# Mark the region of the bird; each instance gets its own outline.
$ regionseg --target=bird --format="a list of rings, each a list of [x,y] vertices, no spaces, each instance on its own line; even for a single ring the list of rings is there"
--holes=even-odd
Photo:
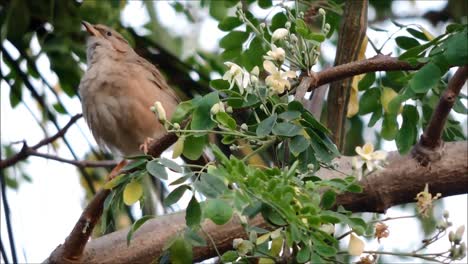
[[[180,100],[174,91],[169,86],[164,77],[155,66],[137,54],[122,35],[107,26],[100,24],[94,25],[84,21],[82,23],[89,34],[86,45],[87,69],[80,82],[79,91],[82,101],[83,115],[98,145],[118,155],[129,156],[142,154],[142,146],[148,143],[148,139],[158,139],[166,134],[166,130],[150,109],[156,101],[160,101],[169,119],[172,115]]]

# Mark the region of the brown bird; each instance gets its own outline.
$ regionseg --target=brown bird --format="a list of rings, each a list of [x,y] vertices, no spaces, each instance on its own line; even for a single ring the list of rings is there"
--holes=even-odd
[[[178,104],[179,100],[173,90],[169,87],[164,78],[157,68],[136,53],[125,39],[117,32],[104,25],[93,25],[84,21],[83,24],[90,35],[87,41],[87,58],[88,68],[80,83],[79,92],[82,98],[82,105],[84,116],[95,138],[99,145],[119,154],[127,156],[142,153],[140,146],[147,142],[148,138],[158,139],[166,133],[164,126],[160,124],[150,108],[156,101],[160,101],[169,119]]]

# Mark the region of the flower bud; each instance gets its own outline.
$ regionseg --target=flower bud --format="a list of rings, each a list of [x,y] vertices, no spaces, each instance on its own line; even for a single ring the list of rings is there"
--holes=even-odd
[[[360,256],[363,252],[365,247],[365,243],[357,236],[353,233],[351,233],[350,238],[348,249],[348,253],[353,256]]]
[[[447,219],[448,217],[449,219],[449,211],[448,210],[444,210],[443,217]]]
[[[260,25],[260,28],[264,29],[266,26],[266,24],[262,22],[263,23],[260,23],[259,27]]]
[[[259,68],[260,67],[256,66],[251,70],[250,74],[251,72],[251,75],[258,76],[259,76]]]
[[[288,29],[290,29],[291,25],[291,22],[289,21],[288,20],[285,24],[285,28]]]
[[[448,235],[448,238],[450,242],[453,242],[455,237],[455,233],[452,231],[450,231]]]
[[[240,127],[242,130],[248,130],[248,128],[247,124],[243,123],[242,123]]]
[[[158,118],[159,121],[163,123],[167,120],[166,115],[165,109],[164,108],[161,103],[162,102],[156,101],[154,104],[154,108],[152,109],[156,110],[152,112],[155,112],[157,114]]]
[[[298,41],[298,39],[296,35],[295,34],[291,34],[291,38],[290,36],[291,40],[292,43],[297,43]]]
[[[326,15],[326,11],[322,8],[321,9],[320,7],[318,11],[320,15],[325,16]]]
[[[229,105],[226,109],[226,112],[229,113],[233,113],[233,108],[230,106]]]
[[[174,122],[173,127],[175,130],[179,130],[180,128],[180,124],[179,123],[175,123]]]
[[[456,231],[455,230],[454,241],[455,244],[459,244],[461,241],[462,240],[465,229],[465,226],[463,225],[459,227],[458,227]]]
[[[224,104],[221,102],[217,102],[219,103],[214,104],[211,109],[210,111],[212,115],[216,115],[219,112],[225,112]]]
[[[178,138],[178,139],[174,145],[172,158],[174,159],[178,157],[183,153],[185,138],[183,135],[182,137]]]
[[[274,42],[278,40],[282,40],[285,39],[288,34],[288,30],[284,28],[279,28],[275,30],[272,35],[272,42]]]

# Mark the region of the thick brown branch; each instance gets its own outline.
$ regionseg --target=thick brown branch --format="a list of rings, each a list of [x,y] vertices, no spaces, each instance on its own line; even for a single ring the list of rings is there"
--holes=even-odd
[[[442,140],[441,138],[444,127],[449,114],[460,92],[468,77],[468,65],[459,68],[449,82],[447,87],[440,99],[425,130],[418,143],[412,148],[412,154],[421,164],[426,166],[432,161],[440,159],[441,155]]]
[[[337,51],[334,64],[336,66],[358,60],[362,44],[366,36],[368,4],[368,0],[362,0],[358,1],[346,1],[342,20],[339,32]],[[353,79],[350,78],[337,81],[331,83],[328,95],[327,112],[327,127],[332,131],[332,138],[339,150],[343,150],[344,146],[344,141],[346,117],[347,108],[352,80]]]
[[[447,154],[439,161],[433,164],[431,170],[422,168],[409,156],[402,157],[395,153],[391,154],[389,160],[390,164],[385,170],[379,171],[368,177],[364,183],[364,194],[345,194],[338,197],[338,203],[356,212],[381,212],[394,205],[413,202],[417,193],[423,190],[425,183],[429,184],[431,192],[435,193],[440,192],[444,196],[456,195],[468,192],[468,166],[466,159],[468,152],[467,142],[447,143]],[[87,245],[82,259],[82,263],[148,263],[161,255],[164,245],[168,239],[185,227],[184,213],[178,213],[161,217],[147,222],[135,233],[131,245],[127,248],[126,241],[127,229],[118,231],[91,241]],[[217,226],[211,223],[203,223],[204,230],[212,236],[220,251],[223,252],[232,247],[232,239],[245,236],[244,228],[235,220],[234,220],[223,226]],[[200,260],[216,256],[215,251],[210,247],[205,248],[196,248],[194,252],[195,259]],[[344,157],[338,160],[338,169],[346,171],[351,168],[351,158]],[[265,222],[260,218],[253,219],[255,226],[265,226]],[[322,172],[323,176],[332,176],[330,172]],[[345,177],[339,173],[333,177]]]
[[[357,75],[370,72],[383,71],[397,71],[416,70],[422,67],[424,64],[416,65],[412,65],[407,62],[398,60],[398,58],[385,55],[377,55],[372,58],[348,63],[328,68],[318,73],[317,72],[318,81],[316,85],[310,85],[309,91],[313,90],[317,88],[322,85],[335,81],[340,80]]]
[[[79,263],[84,249],[91,235],[95,225],[97,224],[102,214],[104,207],[104,203],[106,199],[111,192],[111,190],[103,189],[97,193],[82,213],[78,221],[69,235],[66,239],[63,245],[59,245],[45,262],[52,263]],[[112,179],[119,174],[121,170],[127,163],[123,161],[114,168],[109,175],[108,180]]]
[[[71,118],[69,122],[54,135],[50,137],[44,139],[35,145],[31,147],[28,146],[26,142],[23,142],[23,146],[21,150],[17,153],[11,157],[5,160],[0,160],[0,169],[3,169],[13,165],[20,161],[25,159],[33,153],[39,148],[45,145],[49,144],[53,142],[59,138],[63,138],[63,137],[68,130],[78,119],[82,117],[82,114],[77,114]]]

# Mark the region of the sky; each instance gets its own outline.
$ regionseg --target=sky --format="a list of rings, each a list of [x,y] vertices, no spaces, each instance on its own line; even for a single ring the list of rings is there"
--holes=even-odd
[[[17,251],[20,262],[38,263],[47,258],[52,250],[62,243],[73,227],[80,215],[84,204],[84,195],[75,166],[39,158],[31,157],[25,169],[33,179],[32,183],[22,182],[18,190],[7,189],[7,196],[10,204]],[[26,139],[29,144],[35,144],[45,136],[22,103],[13,110],[9,102],[9,89],[3,89],[6,85],[2,79],[0,95],[1,111],[1,143],[8,143]],[[420,230],[417,221],[411,220],[395,220],[390,223],[391,233],[390,238],[384,238],[384,245],[369,244],[370,249],[375,250],[382,247],[386,250],[392,250],[391,244],[401,249],[414,248]],[[187,34],[193,29],[181,14],[177,14],[166,1],[155,2],[162,25],[179,34]],[[203,49],[210,51],[218,49],[217,43],[224,34],[217,27],[217,22],[209,17],[203,18],[198,36],[194,41]],[[77,126],[73,126],[66,136],[81,158],[88,149],[87,141],[95,143],[83,119],[80,119]],[[445,198],[441,202],[450,213],[454,226],[467,223],[467,194]],[[130,1],[121,16],[124,24],[138,29],[150,19],[143,5],[137,1]],[[416,11],[422,13],[430,9],[439,9],[446,1],[416,1],[414,6],[410,1],[396,1],[393,7],[401,15],[411,14]],[[44,56],[40,56],[37,62],[41,73],[52,84],[57,83],[57,77],[50,69],[48,61]],[[78,98],[71,99],[62,95],[63,102],[73,114],[82,112]],[[2,210],[1,219],[1,235],[2,241],[8,250],[9,246],[6,234],[5,220]],[[390,208],[385,216],[398,216],[410,214],[395,208]],[[62,143],[57,154],[65,158],[73,158]],[[333,58],[334,51],[330,45],[324,45],[324,57]],[[385,142],[382,148],[388,151],[396,150],[394,142]],[[448,247],[448,241],[442,241],[434,247],[434,252]],[[270,11],[255,7],[254,13],[266,16]],[[26,91],[23,96],[27,105],[35,105]],[[7,42],[6,47],[15,58],[18,56],[15,49]],[[63,127],[70,119],[65,116],[59,116],[59,122]],[[366,133],[366,140],[373,140],[373,131],[369,129]],[[413,22],[430,28],[426,21],[420,19]],[[38,52],[39,46],[36,40],[33,44],[33,52]],[[391,30],[396,29],[390,24],[383,24],[382,26]],[[53,153],[52,149],[45,147],[39,151]],[[33,80],[33,86],[44,87],[40,82]],[[184,198],[179,207],[183,208],[188,201]],[[466,116],[458,116],[466,125]],[[369,57],[375,55],[369,50],[365,53]],[[169,182],[178,176],[171,174]],[[49,124],[49,132],[56,130]],[[5,70],[5,64],[1,60],[1,67]],[[39,116],[37,110],[33,109],[34,115]],[[378,36],[376,42],[381,41],[383,37]],[[15,148],[19,149],[21,145],[16,143]],[[443,211],[434,212],[440,216]],[[368,16],[372,17],[372,9]],[[166,153],[167,158],[171,153]]]

